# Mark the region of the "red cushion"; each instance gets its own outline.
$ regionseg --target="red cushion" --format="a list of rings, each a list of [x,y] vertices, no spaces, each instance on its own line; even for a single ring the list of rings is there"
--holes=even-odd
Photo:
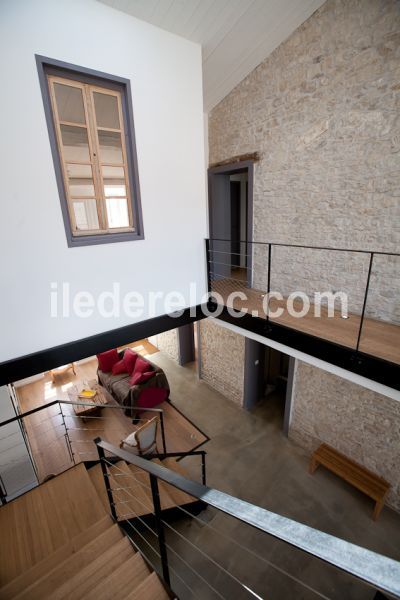
[[[119,357],[117,349],[114,349],[98,354],[97,355],[99,369],[104,372],[110,372],[115,364],[119,361]]]
[[[134,372],[131,377],[129,381],[130,385],[135,385],[141,383],[143,383],[155,375],[155,371],[147,371],[142,373],[140,372]]]
[[[133,373],[141,373],[148,372],[152,371],[152,368],[148,361],[143,358],[139,355],[137,358],[136,364],[135,364]]]
[[[135,368],[136,363],[138,358],[138,354],[128,347],[124,352],[123,361],[125,365],[125,371],[130,374],[132,374]]]
[[[128,373],[124,359],[122,359],[113,365],[112,370],[112,374],[115,375],[126,373]]]
[[[168,396],[168,390],[163,388],[149,387],[142,391],[138,400],[137,405],[142,408],[151,408],[160,404],[166,400]]]

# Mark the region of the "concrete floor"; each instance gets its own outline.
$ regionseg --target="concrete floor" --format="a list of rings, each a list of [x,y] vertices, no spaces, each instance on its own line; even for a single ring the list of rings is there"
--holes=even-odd
[[[161,352],[151,358],[164,369],[170,382],[172,402],[211,438],[203,448],[207,451],[207,485],[351,542],[400,560],[400,515],[385,506],[377,523],[371,520],[373,502],[337,477],[320,467],[313,476],[308,474],[308,455],[282,434],[283,403],[282,394],[271,394],[251,413],[242,410],[198,378],[195,365],[180,367]],[[359,581],[314,558],[209,507],[197,516],[204,524],[189,518],[176,520],[170,524],[262,598],[282,600],[296,598],[373,599],[375,591]],[[173,589],[183,598],[251,598],[255,597],[219,569],[175,533],[167,528],[167,541],[205,580],[200,579],[170,551],[170,563],[183,577],[194,593],[190,592],[172,573]],[[200,477],[199,461],[193,457],[181,462],[195,480]],[[223,532],[259,556],[251,554],[223,536]],[[222,533],[218,535],[209,525]]]

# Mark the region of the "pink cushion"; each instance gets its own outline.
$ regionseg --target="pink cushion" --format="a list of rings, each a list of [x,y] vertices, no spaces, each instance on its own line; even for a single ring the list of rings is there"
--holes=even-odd
[[[155,371],[147,371],[142,373],[140,372],[134,372],[131,377],[129,381],[130,385],[136,385],[140,383],[143,383],[148,380],[155,375]]]
[[[113,365],[112,370],[112,374],[115,375],[126,373],[128,373],[124,359],[122,359]]]
[[[148,361],[147,361],[143,358],[140,356],[138,356],[135,364],[133,373],[131,374],[137,373],[141,373],[148,372],[152,371],[152,368]]]
[[[114,349],[98,354],[97,355],[99,369],[104,372],[110,372],[115,364],[119,361],[119,357],[117,349]]]
[[[151,408],[160,404],[166,400],[168,396],[169,391],[163,388],[149,387],[142,391],[138,400],[137,405],[142,408]]]
[[[125,371],[130,374],[134,373],[135,366],[138,359],[138,354],[131,349],[127,348],[124,353],[123,359],[125,366]]]

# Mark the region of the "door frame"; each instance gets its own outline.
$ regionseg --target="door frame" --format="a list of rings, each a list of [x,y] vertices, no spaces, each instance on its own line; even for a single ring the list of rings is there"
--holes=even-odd
[[[253,250],[252,246],[253,238],[253,199],[254,177],[254,160],[245,160],[208,168],[208,237],[212,239],[211,236],[213,223],[212,222],[212,184],[213,178],[219,175],[232,175],[247,172],[248,177],[247,204],[247,238],[246,243],[250,245],[247,250],[248,261],[247,262],[248,277],[247,278],[250,286],[252,283],[252,278]]]

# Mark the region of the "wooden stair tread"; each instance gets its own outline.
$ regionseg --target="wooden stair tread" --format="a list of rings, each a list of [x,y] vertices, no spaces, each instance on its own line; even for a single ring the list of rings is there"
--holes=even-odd
[[[80,570],[93,561],[102,553],[105,552],[114,545],[124,539],[123,535],[117,524],[113,524],[109,528],[87,544],[83,546],[76,552],[60,563],[26,588],[17,596],[18,600],[25,600],[44,597],[49,590],[55,589],[70,578],[73,578]]]
[[[0,585],[4,585],[32,567],[104,517],[106,513],[99,498],[94,489],[84,465],[80,464],[68,470],[4,506],[0,508],[0,526],[2,541],[0,548]],[[18,530],[18,537],[14,534]]]
[[[313,458],[323,465],[328,467],[332,471],[357,487],[362,491],[375,499],[380,499],[386,494],[390,487],[390,484],[382,478],[324,443],[313,453]]]
[[[88,563],[82,564],[80,569],[72,576],[65,581],[61,581],[59,586],[54,589],[54,586],[43,592],[41,596],[29,596],[34,600],[49,597],[53,600],[60,600],[66,598],[85,598],[87,593],[94,587],[105,581],[121,564],[131,557],[134,551],[127,537],[124,537],[104,551],[93,560]]]
[[[108,600],[111,598],[114,600],[124,600],[131,590],[139,586],[142,582],[147,580],[150,570],[146,563],[140,554],[138,552],[125,561],[108,576],[106,580],[101,582],[93,588],[85,596],[85,600]]]
[[[154,572],[146,578],[143,582],[128,595],[124,598],[127,600],[168,600],[169,596],[162,584],[159,578],[155,572]]]
[[[93,540],[113,526],[113,520],[108,516],[104,516],[101,520],[85,530],[44,559],[14,579],[5,586],[0,589],[0,598],[5,599],[12,598],[23,591],[46,575],[64,561],[77,552],[84,546]]]

